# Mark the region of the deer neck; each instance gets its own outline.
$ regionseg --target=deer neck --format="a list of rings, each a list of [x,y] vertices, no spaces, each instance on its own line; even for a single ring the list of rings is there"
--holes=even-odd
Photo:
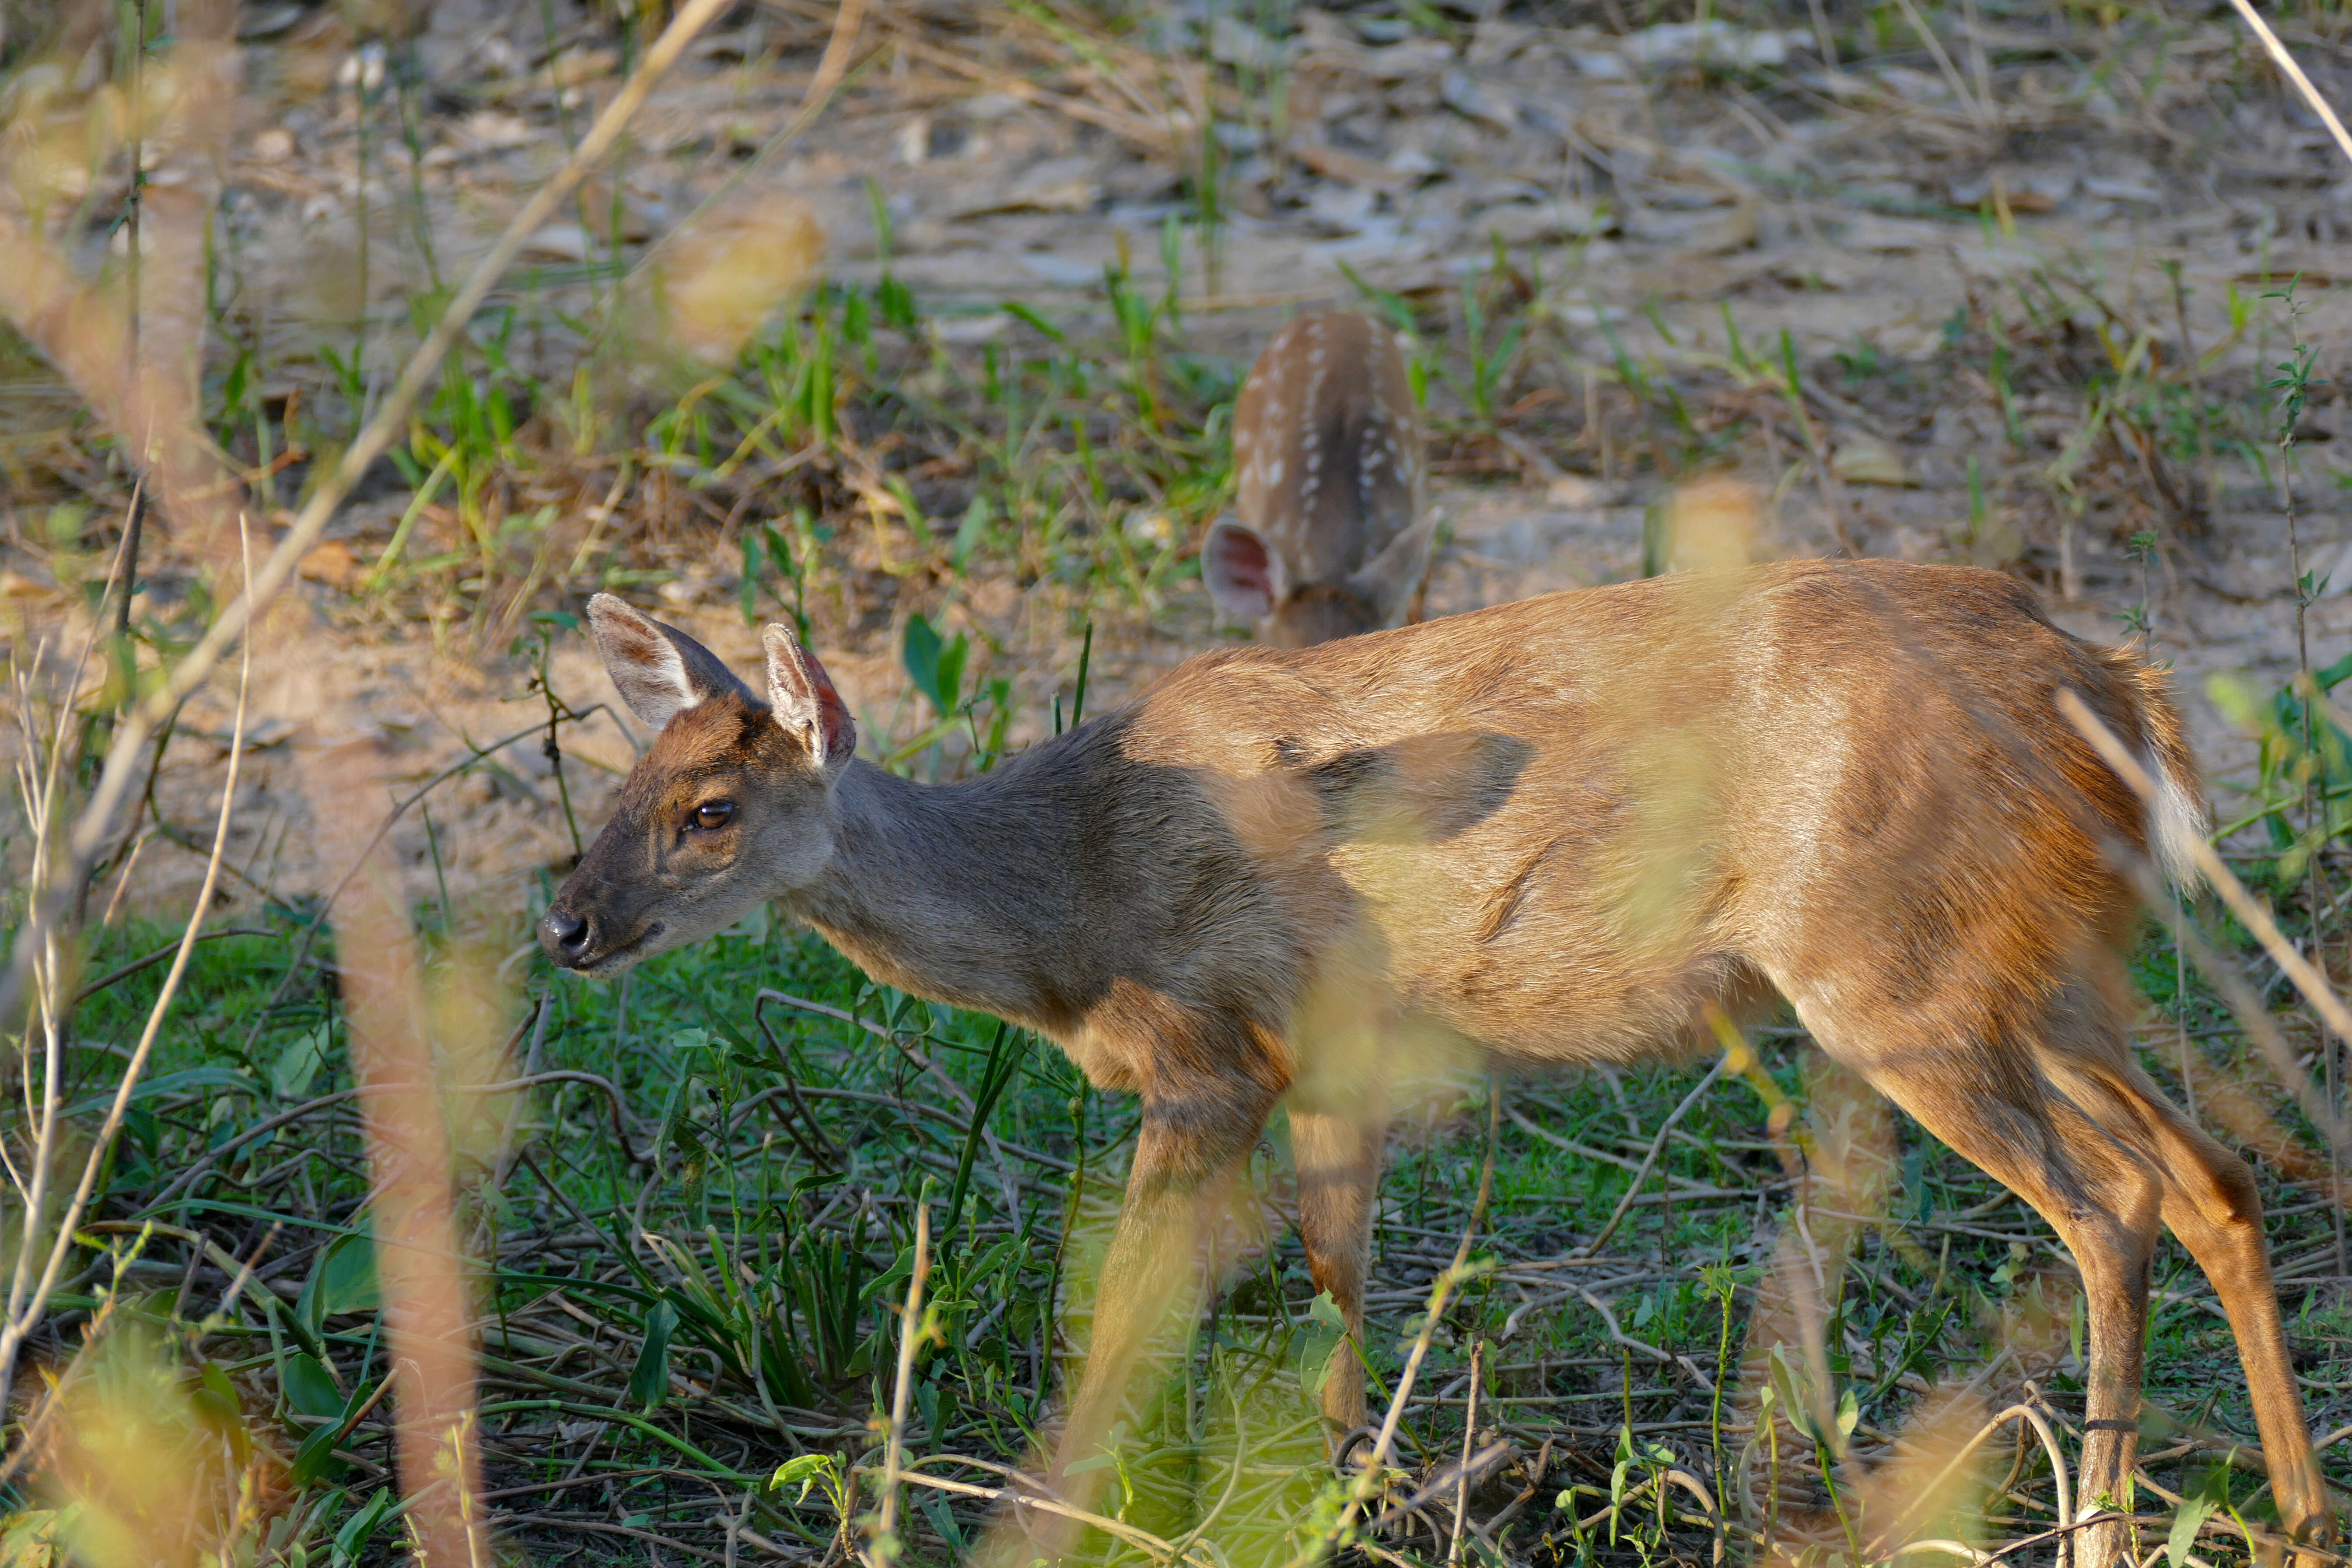
[[[1068,955],[1073,899],[1059,841],[1029,776],[1057,759],[1032,755],[997,773],[955,784],[922,786],[860,760],[852,762],[834,790],[835,852],[818,882],[786,899],[787,905],[875,978],[916,994],[989,1012],[1049,1031],[1059,1021],[1055,997],[1069,994],[1053,970]]]

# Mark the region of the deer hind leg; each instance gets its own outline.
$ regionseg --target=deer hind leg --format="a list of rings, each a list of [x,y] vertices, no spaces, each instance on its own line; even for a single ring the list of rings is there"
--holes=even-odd
[[[2132,1063],[2101,1075],[2085,1098],[2102,1089],[2116,1099],[2117,1113],[2136,1119],[2144,1129],[2163,1183],[2162,1216],[2214,1286],[2236,1340],[2281,1517],[2291,1537],[2318,1545],[2333,1538],[2334,1523],[2294,1377],[2275,1289],[2272,1281],[2256,1180],[2245,1163],[2194,1124]]]
[[[1341,1433],[1361,1426],[1366,1418],[1362,1359],[1364,1285],[1369,1262],[1371,1209],[1379,1183],[1386,1122],[1381,1106],[1360,1104],[1343,1109],[1307,1108],[1293,1103],[1288,1113],[1297,1180],[1299,1232],[1310,1274],[1318,1289],[1328,1292],[1343,1315],[1348,1335],[1336,1354],[1320,1396],[1324,1417]]]
[[[2089,1360],[2085,1429],[2077,1489],[2079,1510],[2121,1505],[2135,1460],[2150,1262],[2158,1231],[2163,1183],[2152,1158],[2121,1142],[2040,1074],[2033,1049],[1921,1047],[1912,1041],[1886,1042],[1893,1049],[1846,1049],[1832,1030],[1822,1032],[1824,1043],[1951,1148],[2022,1197],[2052,1225],[2078,1263],[2085,1293]],[[2110,1568],[2132,1549],[2130,1527],[2117,1523],[2079,1532],[2071,1554],[2074,1568]]]

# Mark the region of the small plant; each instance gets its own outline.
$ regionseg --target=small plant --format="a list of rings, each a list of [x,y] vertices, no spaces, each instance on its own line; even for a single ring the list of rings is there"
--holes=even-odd
[[[1465,342],[1469,363],[1467,375],[1456,384],[1475,424],[1491,427],[1496,421],[1496,397],[1527,333],[1525,314],[1514,312],[1507,319],[1490,319],[1491,301],[1505,298],[1516,278],[1499,235],[1493,237],[1493,258],[1488,270],[1464,280],[1460,296]]]
[[[2124,608],[2117,616],[2127,635],[2145,637],[2150,635],[2148,563],[2158,552],[2158,537],[2154,531],[2143,531],[2131,536],[2126,545],[2126,555],[2137,565],[2139,573],[2139,598]]]
[[[1003,757],[1016,709],[1009,679],[975,679],[968,696],[964,689],[964,675],[971,650],[968,636],[960,631],[951,642],[943,642],[926,616],[910,616],[902,643],[902,661],[915,689],[929,706],[933,721],[910,741],[895,748],[888,760],[892,766],[904,766],[961,727],[969,730],[974,770],[987,773]],[[984,705],[989,714],[984,731],[979,713]]]

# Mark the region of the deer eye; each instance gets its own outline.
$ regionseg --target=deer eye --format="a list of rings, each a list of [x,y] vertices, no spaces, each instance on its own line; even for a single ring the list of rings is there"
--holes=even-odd
[[[719,800],[704,803],[696,809],[693,817],[693,826],[703,830],[715,830],[724,826],[732,819],[736,810],[735,805],[732,801]]]

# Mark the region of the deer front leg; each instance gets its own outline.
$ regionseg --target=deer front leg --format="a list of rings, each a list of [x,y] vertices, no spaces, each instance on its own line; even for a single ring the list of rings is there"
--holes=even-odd
[[[1341,1109],[1306,1108],[1293,1103],[1289,1118],[1297,1181],[1298,1225],[1310,1276],[1319,1290],[1328,1292],[1343,1315],[1348,1337],[1336,1354],[1320,1396],[1325,1419],[1341,1435],[1363,1425],[1366,1419],[1362,1356],[1364,1286],[1369,1259],[1371,1206],[1378,1186],[1384,1140],[1383,1108],[1370,1103]]]
[[[1222,1081],[1167,1096],[1148,1098],[1125,1198],[1098,1282],[1093,1329],[1087,1362],[1054,1462],[1049,1482],[1070,1503],[1089,1509],[1101,1471],[1071,1475],[1071,1466],[1099,1452],[1119,1409],[1137,1361],[1154,1332],[1164,1324],[1199,1309],[1202,1245],[1223,1211],[1228,1194],[1265,1124],[1274,1096],[1255,1084]]]

